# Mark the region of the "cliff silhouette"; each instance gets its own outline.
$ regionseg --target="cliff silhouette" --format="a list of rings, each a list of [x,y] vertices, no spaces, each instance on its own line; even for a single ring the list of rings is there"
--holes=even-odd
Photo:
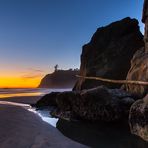
[[[76,82],[77,79],[76,76],[79,72],[79,70],[77,69],[70,69],[68,70],[55,70],[53,73],[49,74],[48,74],[44,77],[43,78],[40,83],[38,87],[41,88],[72,88]]]

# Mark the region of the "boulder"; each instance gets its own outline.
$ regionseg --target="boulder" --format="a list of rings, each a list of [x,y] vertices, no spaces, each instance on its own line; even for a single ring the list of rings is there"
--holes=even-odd
[[[125,79],[130,80],[143,81],[147,82],[148,80],[148,53],[145,52],[143,47],[142,49],[137,51],[134,55],[131,61],[131,67],[127,75],[127,78]],[[147,94],[148,90],[148,84],[147,86],[141,85],[135,85],[127,84],[129,85],[125,85],[126,92],[127,91],[129,92],[138,98],[142,98]]]
[[[57,106],[56,99],[57,95],[61,92],[52,92],[49,94],[47,94],[44,96],[39,100],[37,102],[35,105],[35,107],[39,108],[44,107],[53,106]]]
[[[74,104],[78,102],[74,101],[77,100],[82,99],[80,98],[80,94],[79,92],[71,91],[66,91],[64,92],[60,92],[62,93],[58,94],[56,99],[57,107],[56,109],[52,110],[51,115],[54,117],[60,118],[66,120],[73,120],[78,119],[78,116],[74,113],[73,109],[73,105],[72,103],[75,102]],[[78,106],[81,104],[77,104]]]
[[[126,18],[125,19],[112,23],[109,25],[105,27],[98,28],[94,35],[89,43],[83,46],[81,57],[80,75],[85,76],[97,76],[105,78],[114,79],[126,79],[127,74],[129,69],[130,69],[130,61],[132,58],[135,52],[142,47],[144,47],[143,35],[141,33],[139,29],[138,22],[136,19]],[[97,86],[104,85],[110,88],[115,88],[120,87],[120,85],[108,83],[92,80],[86,80],[82,78],[80,78],[75,85],[75,86],[73,90],[81,90],[86,89],[93,88]]]
[[[130,110],[129,117],[129,121],[131,132],[132,133],[138,136],[139,136],[146,141],[148,141],[148,94],[144,99],[138,100],[132,105]]]
[[[66,92],[60,93],[57,97],[56,101],[57,101],[58,108],[54,113],[55,116],[63,118],[65,113],[66,118],[71,118],[71,117],[84,120],[95,121],[103,121],[108,122],[120,120],[128,116],[128,113],[131,105],[133,104],[134,100],[132,99],[130,94],[122,90],[111,90],[103,86],[101,86],[91,89],[85,90],[78,92],[72,91],[74,92]]]
[[[126,116],[129,115],[127,114],[131,105],[134,101],[131,97],[131,95],[127,93],[123,92],[123,90],[116,90],[116,92],[115,94],[115,90],[111,90],[103,86],[100,86],[95,88],[87,90],[81,92],[81,99],[77,100],[77,104],[75,104],[73,102],[73,111],[83,119],[95,121],[95,120],[108,122],[120,120]],[[130,101],[129,102],[124,98],[129,98]],[[78,105],[78,104],[80,104],[82,105]]]
[[[81,99],[80,97],[80,93],[79,92],[71,91],[66,91],[61,93],[57,96],[57,97],[56,101],[59,109],[63,111],[71,111],[72,109],[73,103],[72,105],[73,101]]]

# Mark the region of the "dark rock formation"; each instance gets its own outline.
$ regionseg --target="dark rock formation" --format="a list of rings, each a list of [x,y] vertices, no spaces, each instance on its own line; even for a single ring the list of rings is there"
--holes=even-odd
[[[125,97],[125,93],[119,97],[119,95],[117,95],[113,92],[105,87],[100,86],[100,87],[95,88],[93,89],[87,90],[81,93],[81,98],[83,99],[77,99],[77,103],[75,104],[73,104],[73,108],[74,112],[80,116],[81,118],[89,120],[110,121],[115,121],[120,119],[124,117],[127,114],[124,112],[129,112],[126,110],[125,109],[125,105],[123,102],[122,97],[125,98],[130,97],[129,93],[128,95],[127,93]],[[134,100],[130,98],[131,101],[128,107],[134,102]],[[121,95],[122,93],[119,89],[118,91]],[[82,105],[77,105],[80,104]],[[129,110],[129,108],[127,109]]]
[[[74,104],[78,102],[75,101],[81,99],[80,94],[80,92],[70,91],[66,91],[68,92],[63,92],[58,95],[56,99],[57,107],[57,109],[53,111],[52,112],[52,116],[54,116],[62,119],[69,120],[73,120],[78,119],[78,116],[74,113],[73,108],[73,104],[80,106],[82,105],[80,104]]]
[[[73,101],[74,103],[77,99],[80,100],[81,100],[80,95],[80,93],[78,92],[70,91],[66,91],[68,92],[63,92],[58,95],[56,101],[59,109],[63,111],[71,111],[73,106]],[[79,106],[80,106],[80,104],[76,104]]]
[[[131,130],[132,133],[139,136],[146,141],[148,141],[148,86],[134,85],[126,85],[126,90],[137,96],[139,96],[139,98],[141,98],[145,95],[144,99],[139,100],[134,103],[131,107],[129,115],[129,122]],[[143,12],[143,16],[142,20],[144,24],[145,22],[145,32],[144,36],[145,46],[144,48],[136,52],[131,62],[131,68],[129,72],[128,71],[127,79],[129,80],[133,80],[148,81],[148,0],[145,0],[144,3]]]
[[[148,141],[148,94],[143,100],[139,100],[135,102],[132,106],[130,110],[129,118],[129,122],[131,130],[132,133],[139,136],[145,140]]]
[[[79,70],[75,70],[69,69],[71,70],[58,70],[52,73],[47,75],[42,79],[40,84],[39,87],[40,88],[73,88],[74,84],[75,84],[77,79],[76,76],[79,72]]]
[[[112,121],[116,121],[128,116],[128,112],[131,105],[134,101],[131,97],[131,95],[122,90],[114,90],[108,89],[105,87],[101,86],[99,87],[87,90],[84,90],[80,92],[64,92],[59,94],[56,99],[58,110],[53,113],[55,116],[62,117],[67,116],[64,118],[76,118],[85,120],[98,121],[105,121],[109,122]]]
[[[148,53],[145,53],[144,48],[142,49],[137,51],[134,55],[132,60],[131,61],[131,67],[129,71],[127,76],[127,80],[146,81],[144,82],[147,82],[148,80]],[[135,85],[127,84],[129,85],[125,85],[125,89],[129,92],[131,93],[138,98],[143,98],[148,92],[148,86],[140,85]]]
[[[35,105],[35,107],[39,108],[44,107],[53,106],[57,106],[56,99],[56,98],[59,93],[60,92],[52,92],[49,94],[47,94],[44,96],[38,101],[37,102]]]
[[[145,43],[145,52],[147,52],[148,54],[148,0],[146,0],[144,1],[143,12],[142,21],[145,25],[144,39]]]
[[[144,24],[147,20],[148,14],[148,0],[144,0],[143,11],[142,21]]]
[[[91,148],[146,148],[148,147],[148,143],[139,138],[138,137],[131,134],[128,126],[123,122],[110,123],[94,122],[84,122],[80,121],[74,122],[70,122],[65,120],[59,119],[56,125],[56,128],[63,134],[73,140],[88,146]]]
[[[83,49],[81,57],[80,75],[85,76],[99,76],[104,78],[117,79],[126,79],[126,76],[128,71],[130,67],[130,61],[132,58],[134,53],[139,49],[144,46],[143,36],[139,30],[138,21],[135,19],[125,18],[125,19],[113,23],[105,27],[102,27],[97,30],[89,43],[83,46]],[[115,88],[119,86],[119,85],[109,83],[105,83],[98,81],[89,80],[85,80],[81,78],[77,82],[74,88],[74,90],[81,90],[96,87],[94,86],[104,85],[109,87],[110,88]]]
[[[145,0],[144,3],[143,12],[143,16],[142,20],[144,24],[145,22],[145,32],[144,36],[145,46],[136,52],[133,57],[131,61],[131,67],[129,71],[126,79],[129,80],[143,81],[147,82],[148,80],[148,0]],[[124,85],[125,89],[129,92],[131,93],[138,98],[143,98],[148,92],[148,86],[138,85]]]

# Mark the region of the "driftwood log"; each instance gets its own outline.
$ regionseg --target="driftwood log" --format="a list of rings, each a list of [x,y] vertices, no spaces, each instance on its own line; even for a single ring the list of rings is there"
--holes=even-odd
[[[114,80],[105,78],[97,77],[90,77],[84,76],[76,75],[76,77],[86,79],[92,80],[96,80],[110,83],[121,84],[126,84],[141,85],[148,85],[148,82],[143,81],[129,80]]]

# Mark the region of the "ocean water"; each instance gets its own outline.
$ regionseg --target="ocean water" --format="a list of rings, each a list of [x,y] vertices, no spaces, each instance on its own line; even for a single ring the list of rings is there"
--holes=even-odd
[[[121,123],[107,123],[109,124],[101,123],[96,123],[83,121],[77,121],[73,122],[55,118],[50,117],[50,109],[37,110],[34,108],[30,108],[30,106],[26,104],[16,103],[12,102],[8,102],[0,101],[5,104],[9,103],[13,105],[16,105],[23,106],[28,109],[28,110],[37,114],[42,118],[42,120],[46,122],[52,126],[58,129],[62,134],[71,139],[78,142],[93,148],[148,148],[148,142],[143,141],[142,139],[137,136],[131,134],[130,131],[129,126],[125,124]],[[0,89],[0,98],[12,97],[19,96],[41,96],[45,94],[49,93],[53,91],[68,91],[72,89]]]
[[[16,97],[27,96],[42,96],[53,91],[58,91],[60,92],[67,91],[71,90],[71,88],[65,89],[51,89],[39,88],[35,88],[33,89],[0,89],[0,98]]]

